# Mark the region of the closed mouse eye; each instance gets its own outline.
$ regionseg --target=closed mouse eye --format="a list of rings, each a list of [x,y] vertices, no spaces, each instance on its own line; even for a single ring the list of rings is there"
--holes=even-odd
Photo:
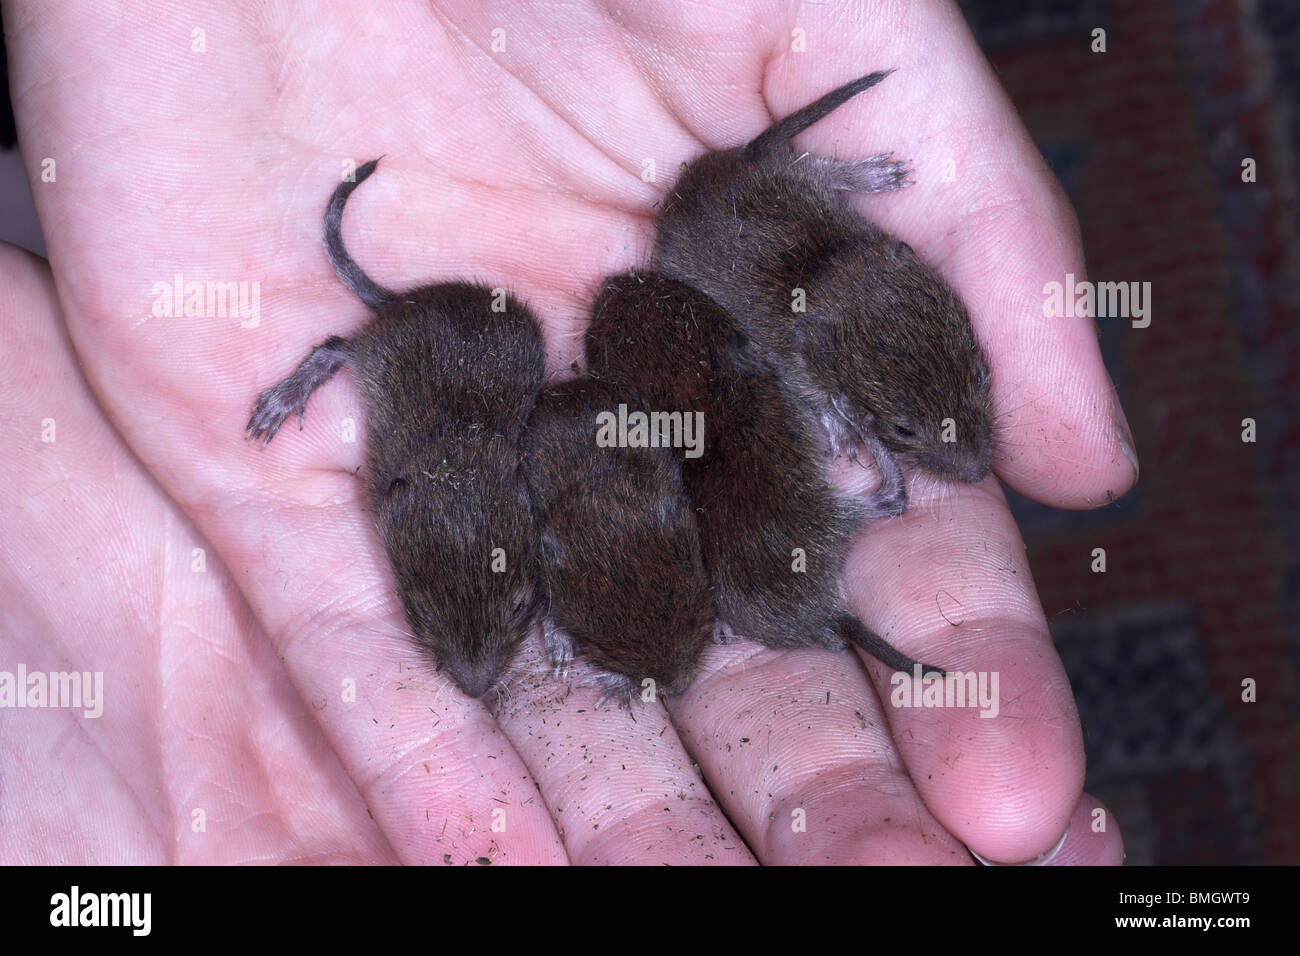
[[[981,365],[976,368],[976,386],[981,395],[989,393],[991,383],[990,376],[988,369]]]
[[[891,425],[893,431],[896,436],[903,439],[915,439],[917,435],[916,431],[907,424],[894,421]]]
[[[510,618],[512,622],[516,622],[526,613],[530,606],[529,593],[526,589],[519,589],[512,596]]]

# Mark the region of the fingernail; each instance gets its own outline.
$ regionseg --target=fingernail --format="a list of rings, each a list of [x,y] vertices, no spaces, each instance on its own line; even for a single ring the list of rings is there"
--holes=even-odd
[[[1019,863],[1007,864],[998,863],[987,859],[968,847],[968,851],[982,864],[986,866],[1040,866],[1049,864],[1059,853],[1064,846],[1070,830],[1068,826],[1066,830],[1055,845],[1049,850],[1030,860]]]
[[[1113,420],[1117,439],[1122,452],[1135,469],[1135,480],[1140,474],[1140,466],[1136,454],[1133,441],[1129,427],[1123,412],[1117,410]]]

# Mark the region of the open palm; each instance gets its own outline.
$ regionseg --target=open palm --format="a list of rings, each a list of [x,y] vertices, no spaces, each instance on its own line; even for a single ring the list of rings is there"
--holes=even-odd
[[[1002,480],[1050,504],[1081,508],[1126,491],[1136,474],[1089,320],[1041,318],[1043,282],[1083,271],[1072,217],[956,13],[944,3],[851,8],[793,3],[572,5],[465,3],[347,6],[179,4],[126,17],[91,4],[5,6],[19,131],[73,348],[103,414],[225,564],[224,600],[253,614],[232,624],[193,617],[194,642],[211,626],[264,632],[274,653],[249,653],[241,668],[174,674],[158,641],[100,645],[106,684],[129,673],[215,707],[235,696],[247,717],[186,738],[186,748],[214,748],[294,708],[268,691],[285,671],[384,837],[362,820],[344,778],[311,741],[302,744],[332,780],[300,795],[348,819],[354,855],[408,861],[747,861],[963,862],[963,842],[992,860],[1024,860],[1051,847],[1074,819],[1061,861],[1118,859],[1118,832],[1091,832],[1093,800],[1081,797],[1083,750],[1069,686],[1048,638],[1020,540],[995,481],[960,489],[916,480],[908,514],[862,533],[849,566],[850,589],[862,618],[907,654],[955,669],[999,672],[999,711],[891,708],[887,671],[850,653],[771,651],[745,643],[710,649],[700,679],[668,708],[592,709],[598,692],[545,679],[536,649],[504,697],[484,703],[465,699],[413,652],[358,479],[365,429],[356,384],[346,372],[313,396],[302,433],[288,428],[265,450],[242,441],[251,401],[326,335],[350,333],[369,317],[331,273],[318,238],[325,200],[348,164],[386,154],[381,170],[350,201],[343,229],[351,254],[389,288],[460,277],[506,286],[532,303],[546,327],[552,372],[580,357],[584,310],[601,276],[647,262],[654,207],[682,161],[709,147],[732,145],[849,77],[892,65],[898,73],[800,138],[806,148],[851,159],[890,149],[913,164],[916,186],[862,204],[939,269],[965,298],[993,365]],[[212,313],[157,315],[158,289],[180,273],[186,282],[257,282],[257,321]],[[311,765],[299,747],[264,755],[269,779],[297,782]],[[154,813],[154,828],[190,832],[189,804],[172,800]],[[270,787],[258,811],[277,821],[293,817],[287,792]],[[136,610],[160,628],[189,598]],[[139,726],[135,748],[160,748],[156,727]],[[309,852],[342,853],[338,835]]]

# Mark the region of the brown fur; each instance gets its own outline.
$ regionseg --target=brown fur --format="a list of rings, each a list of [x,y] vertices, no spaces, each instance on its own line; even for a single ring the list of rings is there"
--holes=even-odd
[[[647,408],[704,412],[704,455],[681,460],[684,481],[698,512],[701,543],[719,618],[743,636],[772,647],[815,646],[842,647],[848,638],[891,666],[909,671],[914,663],[850,617],[842,585],[843,565],[857,509],[837,496],[824,477],[805,411],[785,393],[777,376],[751,355],[742,331],[716,303],[690,287],[655,273],[632,273],[606,280],[595,302],[586,345],[590,373],[636,395]],[[795,548],[806,555],[806,571],[794,571]]]
[[[687,497],[678,462],[666,447],[599,447],[596,442],[598,414],[637,404],[604,383],[579,378],[544,390],[532,416],[523,446],[525,471],[541,536],[543,576],[549,596],[550,624],[575,639],[579,650],[608,675],[602,686],[626,700],[641,689],[643,678],[653,678],[659,693],[679,694],[689,683],[714,624],[713,605],[701,556],[695,513]]]

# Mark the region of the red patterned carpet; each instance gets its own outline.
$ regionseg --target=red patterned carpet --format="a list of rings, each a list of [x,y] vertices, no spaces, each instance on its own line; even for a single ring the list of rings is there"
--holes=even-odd
[[[1088,788],[1112,805],[1125,835],[1129,864],[1300,863],[1300,429],[1297,189],[1300,121],[1300,3],[1256,2],[996,3],[964,0],[963,9],[1039,145],[1066,186],[1080,216],[1091,279],[1151,282],[1151,326],[1133,330],[1125,319],[1100,319],[1103,352],[1126,408],[1142,463],[1141,483],[1126,499],[1094,513],[1065,513],[1014,500],[1041,594],[1079,699],[1089,757]],[[1108,53],[1090,53],[1088,38],[1095,26],[1107,30]],[[1107,551],[1108,572],[1092,574],[1088,555],[1098,546]],[[1247,156],[1257,161],[1258,182],[1242,183],[1241,162]],[[1242,419],[1257,420],[1257,442],[1242,442]],[[1257,682],[1257,702],[1243,703],[1243,679]]]

